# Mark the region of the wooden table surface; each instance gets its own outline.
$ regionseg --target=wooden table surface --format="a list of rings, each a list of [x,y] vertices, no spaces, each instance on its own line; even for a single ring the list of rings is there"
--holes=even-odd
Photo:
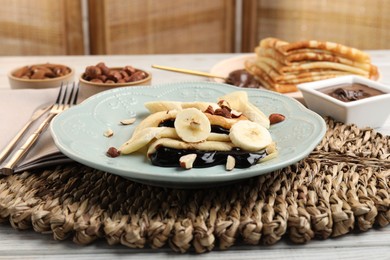
[[[55,241],[50,234],[40,234],[31,230],[19,231],[12,228],[9,223],[0,223],[0,259],[115,259],[163,259],[167,258],[186,259],[200,257],[207,259],[276,259],[284,258],[297,259],[390,259],[390,226],[380,229],[372,229],[366,232],[353,232],[338,238],[333,238],[325,240],[313,240],[303,245],[292,244],[287,238],[272,246],[262,246],[237,245],[224,251],[215,250],[209,253],[198,255],[190,253],[184,254],[176,254],[169,248],[154,250],[149,248],[141,249],[131,249],[124,246],[109,246],[104,240],[96,242],[88,246],[79,246],[70,241]],[[208,72],[212,66],[222,60],[243,54],[182,54],[178,55],[137,55],[115,56],[67,56],[13,57],[0,57],[0,89],[10,89],[7,76],[10,70],[23,65],[48,62],[67,64],[75,69],[77,78],[84,71],[85,67],[103,61],[109,66],[133,65],[150,71],[153,76],[152,84],[175,82],[208,80],[200,77],[164,71],[150,68],[152,64],[171,66]],[[390,51],[379,51],[369,51],[373,61],[379,68],[381,75],[380,82],[390,84]],[[377,130],[384,134],[390,135],[390,116],[386,124]]]

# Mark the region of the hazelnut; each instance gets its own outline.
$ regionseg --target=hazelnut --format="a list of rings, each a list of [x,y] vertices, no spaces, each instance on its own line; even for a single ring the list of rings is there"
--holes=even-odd
[[[146,73],[142,71],[138,71],[133,67],[128,65],[121,69],[111,69],[105,65],[106,64],[100,61],[97,65],[93,66],[88,66],[85,71],[83,75],[83,79],[88,81],[95,82],[101,82],[94,79],[100,79],[102,83],[107,83],[111,84],[118,83],[123,83],[137,81],[141,80],[147,77]]]
[[[107,156],[114,158],[120,156],[120,151],[114,147],[110,147],[107,151],[107,153],[106,151]]]
[[[136,72],[130,76],[129,81],[129,82],[138,81],[143,79],[146,78],[146,74],[142,71],[138,71]]]
[[[275,113],[273,115],[272,113],[269,117],[270,123],[271,125],[274,124],[281,122],[285,120],[285,116],[281,114]]]

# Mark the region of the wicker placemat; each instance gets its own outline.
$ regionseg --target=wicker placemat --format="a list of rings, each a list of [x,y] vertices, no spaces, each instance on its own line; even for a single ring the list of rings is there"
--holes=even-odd
[[[9,221],[14,228],[21,229],[33,228],[37,232],[53,232],[54,239],[61,240],[72,238],[75,243],[88,244],[99,238],[105,238],[109,244],[121,244],[135,248],[147,246],[158,248],[168,245],[175,251],[184,252],[194,249],[198,253],[209,251],[216,247],[226,249],[239,241],[250,244],[274,244],[284,236],[296,243],[303,243],[316,238],[324,239],[343,235],[355,229],[363,231],[376,226],[385,227],[390,221],[390,137],[380,135],[369,129],[361,129],[327,120],[328,130],[324,139],[307,158],[291,166],[278,171],[223,187],[198,190],[179,190],[154,187],[136,183],[111,174],[89,168],[76,163],[0,178],[0,221]]]

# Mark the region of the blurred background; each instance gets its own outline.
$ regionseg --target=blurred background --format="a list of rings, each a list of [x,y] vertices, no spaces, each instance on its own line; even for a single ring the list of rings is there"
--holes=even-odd
[[[292,41],[312,39],[337,42],[363,50],[390,49],[390,1],[385,0],[214,0],[96,0],[0,0],[0,55],[90,55],[194,53],[220,53],[251,52],[261,39],[268,37],[275,37],[288,41]]]

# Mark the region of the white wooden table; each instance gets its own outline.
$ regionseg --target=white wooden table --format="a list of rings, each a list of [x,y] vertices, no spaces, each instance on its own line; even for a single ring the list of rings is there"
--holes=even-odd
[[[279,259],[283,258],[296,259],[390,259],[390,226],[382,229],[372,229],[367,232],[350,233],[341,237],[324,240],[313,240],[304,245],[293,244],[286,239],[279,242],[273,246],[259,246],[237,245],[225,251],[215,250],[209,253],[201,255],[202,259]],[[55,241],[50,234],[39,234],[33,231],[19,231],[14,229],[7,223],[1,223],[0,228],[0,259],[119,259],[158,259],[173,258],[186,259],[200,257],[194,254],[176,254],[169,248],[154,250],[148,248],[144,249],[132,249],[122,246],[110,246],[104,241],[99,241],[87,246],[79,246],[70,241]],[[133,65],[151,71],[153,75],[152,84],[158,84],[172,82],[207,80],[205,78],[153,69],[151,65],[156,64],[198,70],[208,72],[214,64],[220,61],[241,54],[209,54],[205,55],[193,54],[191,55],[142,55],[120,56],[69,56],[11,57],[0,57],[0,90],[9,88],[7,75],[10,70],[27,64],[42,63],[46,62],[67,64],[75,69],[77,78],[84,71],[85,67],[103,61],[109,66]],[[381,75],[380,81],[390,85],[390,51],[369,51],[374,64],[378,65]],[[378,131],[384,134],[390,135],[390,117],[385,124]]]

